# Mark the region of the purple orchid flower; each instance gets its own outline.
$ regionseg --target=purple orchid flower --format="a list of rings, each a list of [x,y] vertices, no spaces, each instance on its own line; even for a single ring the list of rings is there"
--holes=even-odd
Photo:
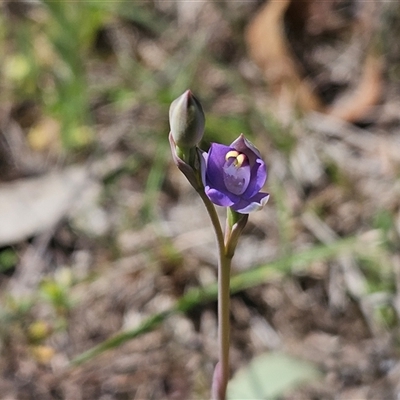
[[[228,146],[216,143],[212,143],[208,153],[202,153],[205,160],[205,168],[202,169],[202,178],[205,188],[205,192],[209,198],[214,204],[225,207],[230,207],[235,211],[242,214],[247,214],[253,211],[261,209],[267,202],[269,198],[269,193],[260,192],[267,178],[267,171],[266,166],[257,148],[241,134],[230,146]]]

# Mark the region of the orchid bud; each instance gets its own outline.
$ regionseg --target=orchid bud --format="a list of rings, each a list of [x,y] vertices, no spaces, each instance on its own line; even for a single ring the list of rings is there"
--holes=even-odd
[[[171,133],[176,146],[181,149],[187,149],[194,148],[200,141],[204,133],[205,119],[204,113],[200,103],[190,90],[187,90],[179,97],[172,102],[169,111],[169,118]]]

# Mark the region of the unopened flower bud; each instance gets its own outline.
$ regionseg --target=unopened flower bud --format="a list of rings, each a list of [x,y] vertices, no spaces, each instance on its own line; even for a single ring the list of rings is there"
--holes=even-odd
[[[204,133],[205,119],[204,113],[200,103],[190,90],[188,90],[172,102],[169,111],[169,118],[171,133],[175,143],[180,149],[187,149],[195,147],[200,141]]]

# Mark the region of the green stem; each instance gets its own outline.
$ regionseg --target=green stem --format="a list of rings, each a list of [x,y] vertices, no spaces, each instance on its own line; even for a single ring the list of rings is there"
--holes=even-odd
[[[218,333],[219,349],[219,356],[221,371],[221,378],[218,393],[218,400],[225,400],[226,396],[226,390],[229,378],[230,369],[229,366],[230,331],[230,281],[231,259],[225,256],[219,260],[218,271],[218,309],[219,329]]]
[[[206,195],[203,191],[198,191],[199,194],[206,208],[209,215],[216,235],[218,251],[219,255],[219,260],[223,256],[225,256],[225,251],[224,236],[219,219],[218,215],[215,208],[213,204]]]
[[[216,234],[218,250],[218,332],[219,354],[219,360],[221,373],[218,388],[218,400],[225,400],[226,396],[226,390],[230,372],[229,363],[230,333],[230,280],[231,258],[227,257],[224,236],[215,207],[205,194],[204,192],[198,191],[201,197],[209,215]],[[225,234],[225,239],[229,238],[228,225]]]

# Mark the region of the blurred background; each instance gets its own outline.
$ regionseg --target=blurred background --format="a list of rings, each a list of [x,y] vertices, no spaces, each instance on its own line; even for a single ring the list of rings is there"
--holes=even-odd
[[[0,6],[0,333],[0,399],[54,399],[207,399],[217,354],[216,281],[216,253],[213,232],[202,204],[170,159],[168,113],[169,103],[190,87],[202,103],[206,116],[206,131],[201,146],[205,151],[212,141],[229,144],[243,132],[259,148],[270,170],[265,189],[272,197],[264,210],[251,214],[233,261],[231,358],[233,379],[229,393],[230,399],[394,399],[400,395],[399,321],[400,315],[400,66],[400,7],[397,2],[352,0],[210,1],[20,1],[3,1]]]

